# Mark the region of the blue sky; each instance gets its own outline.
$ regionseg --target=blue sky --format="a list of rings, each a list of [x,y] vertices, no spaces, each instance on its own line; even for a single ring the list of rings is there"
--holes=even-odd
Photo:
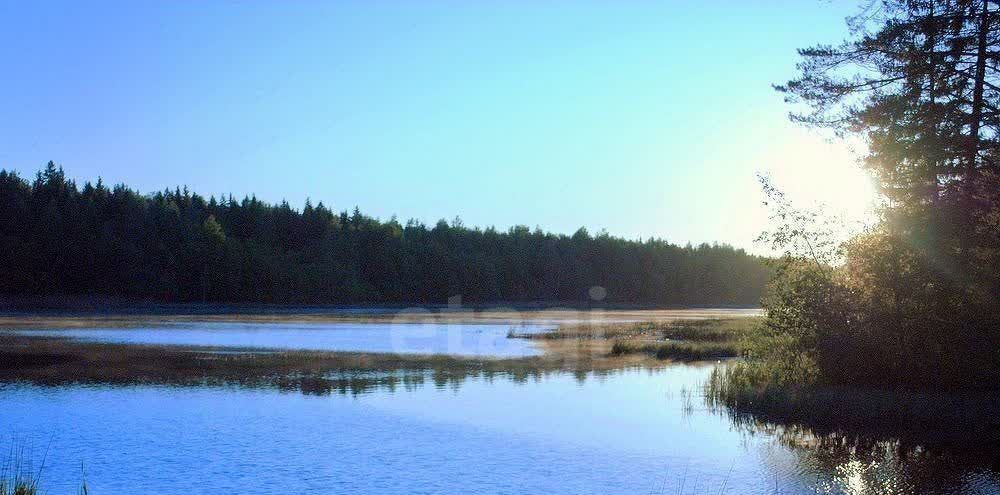
[[[584,2],[401,1],[313,2],[0,2],[0,93],[0,166],[30,175],[50,159],[62,164],[72,178],[124,182],[144,192],[182,185],[206,194],[233,193],[300,205],[308,197],[341,210],[355,207],[379,217],[417,218],[429,223],[458,215],[469,225],[508,227],[517,223],[570,234],[581,226],[631,238],[657,236],[679,243],[721,241],[748,248],[766,220],[753,174],[764,170],[803,200],[822,199],[854,216],[862,213],[869,186],[845,146],[786,122],[787,107],[769,85],[794,76],[795,48],[845,38],[844,17],[856,9],[855,1]]]

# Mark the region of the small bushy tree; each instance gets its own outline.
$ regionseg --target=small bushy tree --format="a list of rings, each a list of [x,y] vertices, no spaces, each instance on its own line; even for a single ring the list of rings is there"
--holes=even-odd
[[[763,183],[773,208],[775,229],[764,238],[784,250],[784,261],[764,300],[767,316],[752,357],[799,377],[787,369],[812,365],[815,379],[824,383],[930,388],[995,387],[1000,373],[1000,186],[997,150],[1000,144],[1000,70],[995,62],[1000,55],[1000,14],[997,1],[885,0],[865,3],[862,14],[850,21],[854,37],[838,47],[818,46],[802,50],[801,77],[777,87],[793,102],[807,103],[809,111],[792,115],[794,121],[856,134],[867,141],[869,152],[862,162],[875,175],[889,200],[876,226],[842,243],[833,239],[818,216],[793,210],[779,190]]]

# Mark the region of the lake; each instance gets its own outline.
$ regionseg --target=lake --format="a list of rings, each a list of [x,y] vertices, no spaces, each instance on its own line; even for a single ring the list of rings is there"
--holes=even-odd
[[[714,365],[700,364],[586,373],[552,372],[525,379],[513,374],[474,375],[452,380],[436,380],[432,371],[404,373],[348,393],[308,393],[265,386],[207,385],[202,386],[0,383],[0,445],[13,444],[25,448],[25,458],[41,468],[41,486],[50,494],[76,493],[83,471],[92,493],[213,493],[544,494],[889,493],[1000,493],[998,472],[946,455],[884,440],[849,446],[821,442],[805,433],[750,427],[706,406],[701,388]],[[412,351],[477,356],[524,356],[539,351],[518,339],[506,339],[507,325],[401,325],[401,329],[362,323],[313,325],[277,324],[189,323],[128,329],[47,329],[28,332],[91,341],[249,349],[394,350],[400,341],[413,343]],[[391,337],[408,329],[415,335]]]
[[[61,337],[86,341],[132,344],[186,346],[236,350],[300,350],[418,354],[439,354],[465,356],[519,357],[537,355],[541,352],[528,341],[521,339],[508,339],[507,334],[513,327],[519,332],[541,332],[552,325],[457,324],[429,323],[267,323],[198,322],[119,328],[43,329],[18,330],[17,334],[40,337]]]

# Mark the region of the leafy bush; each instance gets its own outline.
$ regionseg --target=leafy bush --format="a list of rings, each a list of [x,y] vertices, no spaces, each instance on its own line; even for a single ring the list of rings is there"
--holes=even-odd
[[[788,385],[857,385],[904,388],[993,388],[1000,371],[1000,179],[985,173],[973,208],[965,195],[942,195],[936,202],[895,206],[884,210],[881,224],[842,243],[824,242],[825,234],[813,215],[794,212],[778,191],[765,182],[765,191],[776,196],[777,214],[772,217],[782,223],[769,238],[775,245],[786,246],[796,241],[807,249],[788,249],[762,302],[767,316],[749,335],[745,345],[750,362],[734,370],[733,384],[766,381]],[[815,246],[830,247],[818,253]]]
[[[804,258],[786,258],[763,301],[767,316],[747,341],[748,354],[753,361],[767,362],[766,367],[788,377],[813,376],[827,384],[853,384],[917,388],[993,387],[1000,372],[1000,309],[997,302],[998,287],[995,271],[980,268],[995,261],[998,246],[981,245],[967,250],[950,249],[963,241],[959,239],[938,241],[937,250],[924,243],[917,229],[899,229],[899,223],[916,220],[896,217],[896,231],[885,226],[855,237],[843,245],[843,264],[836,266],[821,265]],[[974,265],[965,258],[973,253],[983,261]],[[993,213],[982,220],[993,222]]]

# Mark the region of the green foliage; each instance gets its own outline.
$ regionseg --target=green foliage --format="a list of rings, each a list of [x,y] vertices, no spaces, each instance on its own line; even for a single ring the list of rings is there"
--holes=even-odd
[[[617,323],[598,323],[564,324],[553,330],[542,332],[518,333],[514,327],[508,333],[509,338],[518,338],[549,340],[570,339],[597,340],[636,339],[679,340],[717,342],[739,340],[756,321],[756,317],[737,317],[733,318],[686,319]]]
[[[995,0],[883,0],[863,3],[862,11],[848,22],[853,36],[838,46],[819,45],[801,50],[800,77],[776,87],[793,103],[804,103],[809,110],[791,114],[794,121],[858,135],[869,143],[865,164],[878,178],[883,192],[892,200],[908,204],[934,200],[943,191],[969,191],[976,176],[985,171],[1000,172],[1000,165],[995,156],[1000,143],[1000,69],[994,61],[1000,52],[1000,13]]]
[[[658,329],[662,338],[672,340],[679,340],[705,342],[729,342],[742,340],[749,329],[753,328],[758,323],[759,317],[740,317],[738,318],[728,318],[693,320],[678,320],[672,321],[665,325],[659,325]]]
[[[805,379],[812,379],[816,372],[815,368],[818,358],[818,343],[827,335],[831,328],[837,328],[843,317],[843,302],[828,270],[807,260],[788,258],[779,268],[776,276],[769,286],[763,303],[766,313],[764,321],[749,333],[745,345],[750,363],[744,371],[750,374],[744,378],[767,376],[780,378],[782,382],[799,383]]]
[[[624,340],[614,341],[610,354],[616,356],[641,353],[650,355],[661,360],[690,361],[697,361],[714,360],[735,357],[739,355],[739,346],[732,342],[641,342]]]
[[[751,383],[778,385],[860,385],[882,387],[933,388],[994,388],[1000,367],[1000,305],[995,294],[1000,294],[1000,244],[995,237],[969,235],[991,230],[1000,202],[1000,191],[986,201],[994,206],[981,216],[964,211],[959,214],[976,226],[965,232],[950,228],[946,225],[958,209],[946,207],[946,197],[935,206],[890,210],[891,220],[841,245],[842,264],[826,265],[804,254],[786,256],[780,265],[763,301],[767,316],[747,341],[749,363],[729,370],[728,383],[745,386]]]
[[[110,188],[100,182],[79,187],[51,162],[31,183],[8,171],[0,171],[0,269],[0,294],[34,299],[52,296],[96,296],[128,301],[251,303],[386,303],[411,304],[444,303],[450,296],[461,295],[465,303],[518,302],[588,302],[588,288],[599,285],[608,290],[605,302],[662,305],[756,305],[770,272],[763,259],[725,245],[677,246],[656,238],[637,242],[581,230],[569,237],[516,226],[505,232],[467,228],[458,221],[440,221],[433,228],[412,220],[402,225],[394,218],[382,221],[364,215],[358,210],[336,214],[321,203],[295,210],[286,202],[271,206],[255,198],[205,198],[180,188],[143,196],[122,185]]]
[[[786,254],[763,302],[768,316],[748,341],[748,361],[724,372],[718,389],[733,399],[744,392],[759,400],[799,387],[857,385],[879,388],[948,389],[995,388],[1000,372],[1000,163],[996,154],[1000,137],[998,69],[989,60],[997,55],[1000,27],[995,6],[985,0],[956,2],[890,0],[873,4],[853,21],[854,37],[839,47],[818,47],[802,50],[801,77],[779,88],[793,101],[810,104],[812,113],[794,115],[794,120],[858,134],[869,144],[864,164],[873,171],[889,200],[877,226],[844,242],[832,238],[820,216],[798,212],[765,179],[764,189],[774,210],[775,228],[763,237]]]

